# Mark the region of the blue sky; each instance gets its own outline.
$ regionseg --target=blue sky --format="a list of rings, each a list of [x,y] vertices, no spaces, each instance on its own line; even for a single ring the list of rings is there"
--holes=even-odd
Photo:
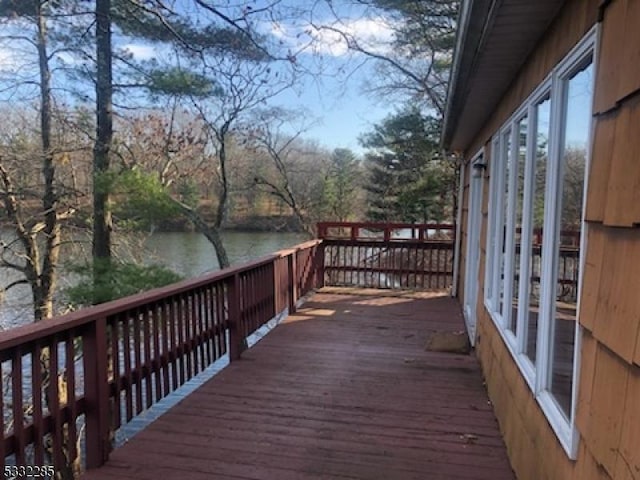
[[[347,81],[332,79],[324,80],[322,85],[307,85],[302,92],[289,91],[278,97],[279,103],[289,108],[305,108],[317,121],[309,129],[305,136],[331,148],[349,148],[356,152],[361,153],[362,149],[358,143],[358,136],[372,129],[373,124],[379,122],[393,109],[393,105],[382,105],[380,101],[363,91],[362,84],[370,67],[350,77]]]
[[[313,2],[313,8],[309,9],[310,2],[286,1],[289,7],[299,7],[301,11],[299,17],[276,21],[259,21],[260,31],[279,43],[281,48],[294,52],[297,62],[318,74],[313,77],[302,79],[302,83],[273,99],[272,103],[295,110],[304,109],[309,127],[304,136],[330,148],[349,148],[361,154],[358,137],[394,110],[395,105],[387,103],[365,91],[364,84],[376,74],[373,63],[364,61],[364,57],[349,50],[346,44],[338,34],[320,28],[324,26],[335,27],[357,37],[359,42],[377,53],[384,53],[389,50],[393,34],[387,19],[380,17],[377,12],[352,2],[332,2],[333,12],[324,1]],[[152,47],[139,43],[126,46],[137,58],[151,58],[156,53]],[[261,1],[255,1],[255,8],[261,5]]]

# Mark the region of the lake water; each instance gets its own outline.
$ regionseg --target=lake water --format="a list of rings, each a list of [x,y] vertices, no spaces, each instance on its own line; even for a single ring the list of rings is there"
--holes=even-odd
[[[179,233],[155,233],[145,238],[138,239],[136,256],[146,263],[167,266],[186,278],[190,278],[219,269],[214,249],[204,236],[198,233]],[[303,242],[307,238],[302,234],[284,233],[224,232],[223,237],[231,263],[237,265],[248,261]],[[0,329],[7,329],[32,321],[30,297],[30,290],[28,286],[21,286],[7,291],[0,304]],[[59,283],[61,289],[74,282],[72,275],[61,273]],[[14,278],[13,272],[0,269],[0,281],[4,284]]]

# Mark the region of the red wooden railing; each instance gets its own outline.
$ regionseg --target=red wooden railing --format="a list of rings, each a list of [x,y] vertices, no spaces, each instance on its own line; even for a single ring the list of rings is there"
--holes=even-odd
[[[312,241],[240,266],[80,311],[3,333],[0,343],[0,399],[10,399],[7,409],[0,400],[0,431],[5,433],[0,442],[1,472],[6,462],[22,465],[52,463],[57,472],[78,455],[80,431],[84,430],[85,463],[88,468],[100,466],[107,460],[111,446],[110,435],[122,425],[182,385],[213,362],[228,353],[232,362],[240,357],[246,336],[286,309],[294,310],[297,299],[322,283],[322,241]],[[49,352],[49,361],[40,362],[44,352]],[[54,381],[43,382],[47,376]]]
[[[453,282],[454,226],[446,224],[420,224],[390,223],[384,224],[370,223],[327,222],[318,224],[318,237],[324,241],[324,270],[325,284],[333,286],[351,286],[373,288],[402,288],[439,290],[449,288]]]

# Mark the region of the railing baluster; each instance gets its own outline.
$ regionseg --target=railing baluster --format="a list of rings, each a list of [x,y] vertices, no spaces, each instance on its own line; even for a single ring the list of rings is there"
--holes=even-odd
[[[163,300],[160,304],[160,321],[162,336],[162,353],[161,362],[163,382],[163,396],[167,396],[171,391],[169,369],[171,355],[169,329],[169,324],[170,318],[168,312],[169,307],[167,301]]]
[[[171,347],[169,360],[171,364],[171,372],[172,386],[171,390],[177,389],[179,385],[178,379],[179,359],[179,352],[178,339],[176,329],[177,307],[176,302],[179,302],[179,297],[175,296],[169,299],[169,313],[168,318],[170,330],[170,343]]]
[[[113,416],[112,423],[115,428],[118,428],[121,424],[121,395],[122,389],[120,369],[120,350],[119,346],[120,334],[119,330],[120,322],[119,316],[115,316],[109,320],[111,332],[111,356],[113,379],[115,390],[113,401]]]
[[[151,311],[148,307],[142,310],[143,333],[144,349],[144,367],[140,369],[143,376],[144,376],[145,394],[146,403],[145,404],[145,408],[149,408],[153,403],[152,376],[152,366],[151,343],[150,320]]]
[[[184,316],[185,308],[183,295],[180,295],[176,300],[177,305],[176,314],[176,323],[178,347],[177,354],[178,359],[175,365],[178,367],[179,379],[179,385],[183,385],[185,382],[185,372],[186,364],[185,359],[184,320],[185,320]]]
[[[40,465],[44,465],[44,434],[43,413],[42,390],[42,379],[43,379],[41,358],[42,350],[41,342],[37,341],[34,345],[32,357],[32,379],[31,386],[33,405],[32,404],[33,412],[32,416],[33,422],[34,463]]]
[[[236,274],[229,279],[227,286],[228,322],[227,323],[229,343],[228,349],[229,353],[229,360],[234,361],[239,359],[241,354],[241,343],[243,339],[241,338],[240,311],[240,287],[240,276]]]
[[[161,335],[162,337],[160,326],[160,315],[162,304],[158,303],[159,304],[153,304],[150,310],[151,312],[152,322],[153,354],[151,368],[154,373],[155,393],[155,402],[157,402],[163,397],[162,384],[162,352],[160,347]]]
[[[17,465],[26,465],[24,426],[24,414],[22,376],[22,352],[21,347],[16,347],[13,352],[11,377],[12,383],[12,387],[13,403],[12,407],[13,413],[13,426],[15,442],[15,460]]]
[[[297,269],[295,253],[293,253],[288,256],[288,284],[290,289],[289,292],[289,313],[291,314],[296,311],[297,295],[297,283],[296,281]]]
[[[124,366],[126,382],[126,402],[125,404],[126,420],[129,421],[133,418],[133,396],[134,382],[132,368],[131,341],[131,313],[128,313],[122,316],[123,348]]]
[[[212,363],[211,348],[211,309],[210,288],[206,287],[201,290],[201,299],[202,331],[201,333],[202,337],[202,357],[203,369]]]
[[[77,446],[77,430],[76,423],[77,413],[75,388],[76,390],[75,371],[75,331],[72,329],[68,331],[65,341],[65,355],[66,363],[65,367],[67,395],[65,402],[70,414],[67,424],[67,447],[69,455],[69,460],[74,461],[78,455]]]
[[[57,471],[63,470],[64,464],[64,460],[62,450],[64,443],[62,428],[60,405],[59,374],[58,341],[57,336],[53,336],[51,340],[50,349],[49,376],[49,391],[48,398],[49,412],[53,419],[53,426],[52,437],[54,465]]]
[[[193,334],[194,326],[193,303],[193,292],[191,291],[185,294],[184,301],[184,339],[187,363],[186,378],[186,382],[194,375],[195,369]]]
[[[199,370],[201,371],[205,369],[207,365],[206,356],[206,343],[205,336],[206,332],[205,323],[205,315],[206,301],[203,289],[197,289],[195,293],[196,302],[195,308],[198,321],[198,331],[196,337],[196,341],[199,357]]]
[[[135,413],[136,415],[142,412],[143,408],[143,396],[142,392],[143,378],[142,366],[141,341],[141,330],[140,326],[141,318],[141,313],[140,309],[136,309],[133,319],[134,364],[135,381],[136,385],[135,406]]]
[[[185,333],[185,340],[187,344],[187,349],[189,353],[188,359],[187,380],[188,380],[198,373],[198,350],[196,342],[196,330],[197,321],[195,308],[196,298],[196,292],[192,291],[185,297],[186,306]]]
[[[86,468],[96,468],[100,466],[107,460],[110,447],[109,443],[108,412],[109,395],[108,391],[106,339],[106,318],[98,318],[86,326],[83,336],[83,356],[85,377],[84,382],[85,386],[86,412]]]
[[[220,357],[227,354],[227,348],[226,333],[227,318],[225,315],[225,284],[221,282],[216,285],[216,312],[218,331],[217,339]]]
[[[189,300],[189,317],[188,326],[189,324],[188,333],[188,341],[190,352],[191,350],[190,358],[192,358],[192,368],[189,374],[189,378],[191,378],[199,373],[198,360],[198,344],[197,340],[198,336],[198,314],[196,302],[198,301],[197,290],[191,292],[188,298]]]

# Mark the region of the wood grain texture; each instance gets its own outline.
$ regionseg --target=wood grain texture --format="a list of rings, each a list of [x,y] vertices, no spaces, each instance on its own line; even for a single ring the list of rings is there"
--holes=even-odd
[[[118,478],[207,479],[446,479],[493,480],[514,479],[493,413],[484,389],[479,365],[473,356],[426,352],[423,347],[430,331],[458,331],[464,328],[459,305],[448,297],[344,295],[318,294],[252,349],[115,452],[104,467],[84,474],[86,480]]]
[[[637,127],[640,122],[640,95],[632,99],[625,101],[616,117],[616,124],[610,160],[611,164],[606,197],[606,206],[603,220],[605,224],[611,226],[630,227],[640,222],[640,167],[640,138]]]
[[[600,45],[596,78],[596,87],[594,97],[594,113],[597,114],[609,111],[615,107],[620,98],[619,93],[620,78],[627,67],[622,64],[623,58],[622,54],[625,37],[625,18],[628,0],[615,0],[609,4],[604,13],[604,17],[601,24]]]
[[[606,207],[609,181],[611,170],[614,141],[617,116],[617,111],[606,115],[597,116],[594,120],[594,124],[590,165],[585,214],[585,221],[601,222],[604,220]]]
[[[585,443],[598,464],[602,465],[611,477],[615,478],[615,469],[621,438],[623,424],[628,421],[624,415],[624,401],[626,397],[629,372],[628,366],[618,357],[606,348],[599,345],[596,355],[593,389],[593,393],[589,410],[587,424],[582,432]]]
[[[638,408],[640,404],[640,368],[634,368],[630,373],[628,379],[627,393],[624,405],[624,421],[620,446],[618,450],[619,454],[617,459],[614,478],[622,480],[631,479],[635,480],[640,477],[640,448],[637,447],[640,445],[640,409]]]
[[[640,280],[640,228],[630,229],[619,229],[605,228],[604,248],[600,258],[593,261],[601,262],[601,273],[597,282],[599,286],[596,306],[595,304],[593,333],[597,340],[605,345],[628,363],[632,363],[634,354],[637,335],[640,328],[640,297],[637,290]]]

